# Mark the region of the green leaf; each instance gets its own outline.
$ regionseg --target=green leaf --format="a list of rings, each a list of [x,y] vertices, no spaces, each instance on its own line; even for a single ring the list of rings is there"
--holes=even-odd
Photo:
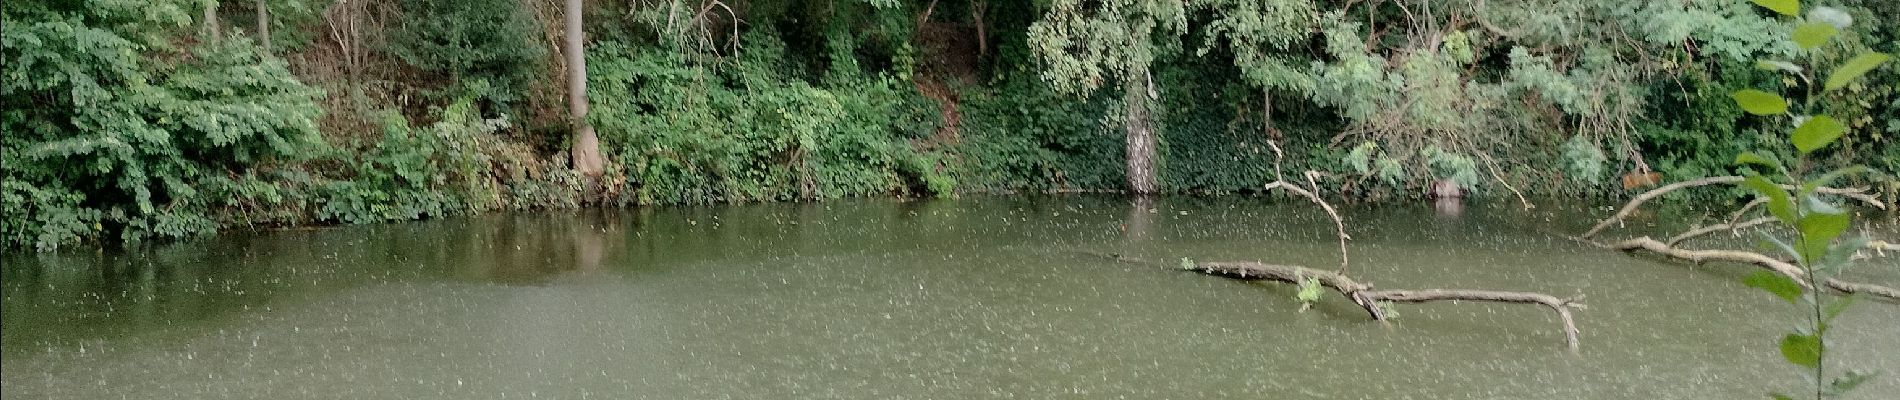
[[[1776,400],[1794,400],[1794,398],[1790,396],[1784,394],[1778,393],[1771,394],[1771,399]]]
[[[1785,113],[1787,109],[1787,102],[1775,94],[1753,89],[1745,89],[1733,92],[1731,96],[1739,106],[1749,113],[1757,115],[1776,115]]]
[[[1875,377],[1878,373],[1870,371],[1852,370],[1830,381],[1829,385],[1823,389],[1824,393],[1831,396],[1838,396],[1850,391]]]
[[[1841,314],[1859,298],[1858,294],[1851,294],[1841,297],[1837,300],[1826,304],[1825,309],[1825,315],[1824,320],[1831,321]]]
[[[1812,49],[1824,43],[1837,34],[1839,30],[1834,25],[1823,22],[1808,22],[1796,27],[1792,33],[1792,40],[1803,49]]]
[[[1792,279],[1784,275],[1770,271],[1762,270],[1747,275],[1742,281],[1746,286],[1763,290],[1779,297],[1791,304],[1797,304],[1799,297],[1803,291],[1802,286]]]
[[[1803,205],[1806,207],[1806,213],[1839,214],[1844,214],[1846,211],[1839,206],[1824,200],[1814,194],[1812,189],[1808,189],[1802,191],[1799,195]]]
[[[1759,174],[1749,174],[1744,180],[1742,185],[1754,191],[1759,195],[1767,197],[1770,201],[1765,205],[1771,213],[1784,223],[1791,225],[1795,223],[1797,218],[1793,204],[1787,191],[1768,181]]]
[[[1814,335],[1795,334],[1791,333],[1785,336],[1780,343],[1780,350],[1785,359],[1793,364],[1812,369],[1820,364],[1821,344],[1819,337]]]
[[[1853,18],[1845,12],[1837,8],[1825,6],[1811,8],[1807,16],[1809,20],[1827,23],[1839,29],[1845,29],[1852,24]]]
[[[1797,248],[1802,254],[1801,259],[1812,261],[1819,260],[1829,253],[1829,244],[1850,226],[1850,216],[1845,212],[1826,213],[1822,212],[1812,212],[1802,217],[1796,224],[1803,237]]]
[[[1322,286],[1316,278],[1304,277],[1300,279],[1298,292],[1296,294],[1296,300],[1305,303],[1312,303],[1318,301],[1322,292],[1321,291]]]
[[[1799,12],[1800,6],[1798,0],[1752,0],[1753,3],[1760,6],[1771,10],[1785,16],[1794,16]]]
[[[1889,60],[1890,56],[1886,54],[1875,52],[1868,52],[1850,59],[1835,69],[1830,75],[1825,84],[1825,89],[1829,91],[1840,89]]]
[[[1809,180],[1801,186],[1803,192],[1811,193],[1815,192],[1817,188],[1829,185],[1840,178],[1847,176],[1876,172],[1870,168],[1863,165],[1852,165],[1823,173],[1821,176]]]
[[[1872,240],[1864,235],[1855,235],[1829,248],[1824,258],[1820,261],[1821,265],[1814,267],[1818,278],[1828,278],[1836,274],[1838,270],[1850,264],[1853,256],[1866,246]]]
[[[1804,70],[1802,67],[1787,61],[1771,60],[1762,60],[1757,62],[1756,67],[1763,70],[1776,70],[1799,74]]]
[[[1826,242],[1831,241],[1846,231],[1850,224],[1852,218],[1845,212],[1824,213],[1820,212],[1811,212],[1800,219],[1797,225],[1802,234],[1810,240],[1816,240]]]
[[[1826,115],[1818,115],[1807,118],[1795,129],[1790,140],[1799,151],[1804,155],[1824,147],[1838,139],[1846,130],[1845,126],[1838,121]]]
[[[1778,171],[1784,169],[1781,163],[1775,160],[1753,152],[1744,152],[1736,156],[1735,163],[1739,165],[1760,165],[1772,168]]]
[[[1765,231],[1757,230],[1757,234],[1762,237],[1762,246],[1766,249],[1780,250],[1786,256],[1792,258],[1800,258],[1800,253],[1796,251],[1793,247],[1784,241],[1774,236],[1769,234]]]

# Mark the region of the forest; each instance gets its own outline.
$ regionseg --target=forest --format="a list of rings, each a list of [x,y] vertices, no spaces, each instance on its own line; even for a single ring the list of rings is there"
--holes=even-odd
[[[1657,183],[1734,174],[1736,154],[1778,143],[1775,122],[1747,119],[1729,93],[1745,87],[1803,88],[1807,76],[1777,67],[1798,59],[1831,66],[1863,52],[1895,53],[1900,29],[1879,17],[1900,12],[1900,3],[1882,0],[1827,1],[1841,20],[1860,21],[1817,48],[1786,40],[1798,22],[1742,0],[1629,1],[1087,0],[569,1],[94,0],[13,2],[4,10],[4,186],[0,236],[7,247],[48,250],[75,243],[180,238],[228,229],[410,220],[504,210],[1030,192],[1251,193],[1284,171],[1315,171],[1315,185],[1356,200],[1409,199],[1447,188],[1478,197],[1604,197]],[[1900,71],[1881,67],[1832,96],[1803,99],[1847,128],[1838,145],[1820,159],[1900,171]],[[1875,173],[1860,178],[1891,198],[1900,186]]]

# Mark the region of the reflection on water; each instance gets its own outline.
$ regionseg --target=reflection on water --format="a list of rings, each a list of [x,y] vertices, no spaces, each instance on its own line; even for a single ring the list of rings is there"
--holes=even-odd
[[[1462,216],[1464,211],[1463,199],[1459,197],[1442,197],[1433,200],[1434,209],[1439,216],[1454,218]]]
[[[1548,232],[1576,231],[1593,222],[1556,201],[1526,212],[1513,204],[1405,205],[1342,210],[1353,241],[1354,273],[1385,288],[1463,287],[1589,295],[1579,318],[1584,351],[1568,356],[1547,312],[1532,307],[1480,304],[1401,305],[1402,318],[1389,330],[1338,298],[1301,313],[1290,287],[1235,282],[1103,257],[1116,254],[1145,260],[1254,260],[1324,267],[1337,260],[1332,223],[1303,200],[1274,203],[1255,198],[1031,197],[908,202],[879,200],[489,216],[416,223],[233,235],[130,251],[5,256],[0,392],[7,398],[656,398],[1500,398],[1523,399],[1745,398],[1799,384],[1773,353],[1773,339],[1801,314],[1736,282],[1747,267],[1675,265],[1581,247]],[[1900,307],[1865,301],[1842,321],[1834,347],[1845,365],[1900,372]],[[1873,267],[1855,273],[1863,280],[1900,283],[1900,268]],[[1885,377],[1857,394],[1879,399],[1900,383]]]
[[[544,283],[555,277],[568,273],[583,274],[600,270],[604,260],[618,246],[624,246],[625,229],[622,215],[607,213],[591,213],[584,215],[567,215],[548,217],[508,216],[503,223],[470,225],[466,229],[477,233],[463,236],[463,240],[442,255],[446,258],[462,258],[453,264],[462,266],[468,276],[506,283],[531,284]]]
[[[1125,242],[1130,243],[1144,241],[1152,235],[1154,214],[1158,211],[1154,208],[1155,198],[1151,196],[1136,196],[1130,198],[1127,210],[1127,216],[1123,225]]]

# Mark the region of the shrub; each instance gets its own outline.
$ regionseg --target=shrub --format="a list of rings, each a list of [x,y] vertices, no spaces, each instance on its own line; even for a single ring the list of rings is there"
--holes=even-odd
[[[69,11],[38,10],[37,21],[19,21],[9,12],[2,35],[8,76],[0,86],[0,129],[8,133],[0,142],[5,151],[4,209],[20,216],[3,224],[8,245],[31,245],[44,249],[114,231],[122,240],[183,236],[213,231],[218,227],[202,189],[253,166],[293,159],[323,147],[314,123],[319,111],[313,99],[321,94],[292,78],[283,60],[264,54],[246,38],[204,43],[176,53],[150,29],[175,20],[190,21],[162,6],[141,14],[108,6]],[[129,15],[142,15],[145,20],[120,21]]]

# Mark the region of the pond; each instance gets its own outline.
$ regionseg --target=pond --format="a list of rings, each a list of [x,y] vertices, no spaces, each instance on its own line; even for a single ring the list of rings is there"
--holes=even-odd
[[[497,215],[384,225],[240,233],[124,251],[79,250],[6,256],[0,386],[6,399],[501,398],[619,399],[1184,398],[1496,399],[1761,398],[1765,391],[1798,387],[1798,373],[1781,362],[1773,343],[1803,315],[1779,300],[1739,284],[1749,266],[1684,264],[1596,249],[1566,239],[1609,211],[1549,201],[1529,212],[1511,202],[1436,209],[1425,203],[1342,208],[1352,237],[1351,274],[1385,288],[1463,288],[1530,291],[1583,298],[1581,352],[1567,352],[1554,315],[1538,306],[1477,303],[1398,305],[1399,319],[1382,325],[1336,294],[1302,312],[1293,286],[1236,281],[1177,270],[1178,260],[1252,260],[1334,269],[1339,263],[1332,223],[1305,203],[1252,197],[1172,197],[1145,201],[1103,196],[977,197],[948,200],[863,199],[828,202]],[[1861,399],[1892,398],[1900,383],[1900,305],[1862,300],[1836,327],[1831,355],[1839,364],[1889,372],[1855,394]],[[1889,258],[1859,267],[1856,280],[1900,283],[1900,267]],[[1884,221],[1873,228],[1892,238],[1899,229]]]

